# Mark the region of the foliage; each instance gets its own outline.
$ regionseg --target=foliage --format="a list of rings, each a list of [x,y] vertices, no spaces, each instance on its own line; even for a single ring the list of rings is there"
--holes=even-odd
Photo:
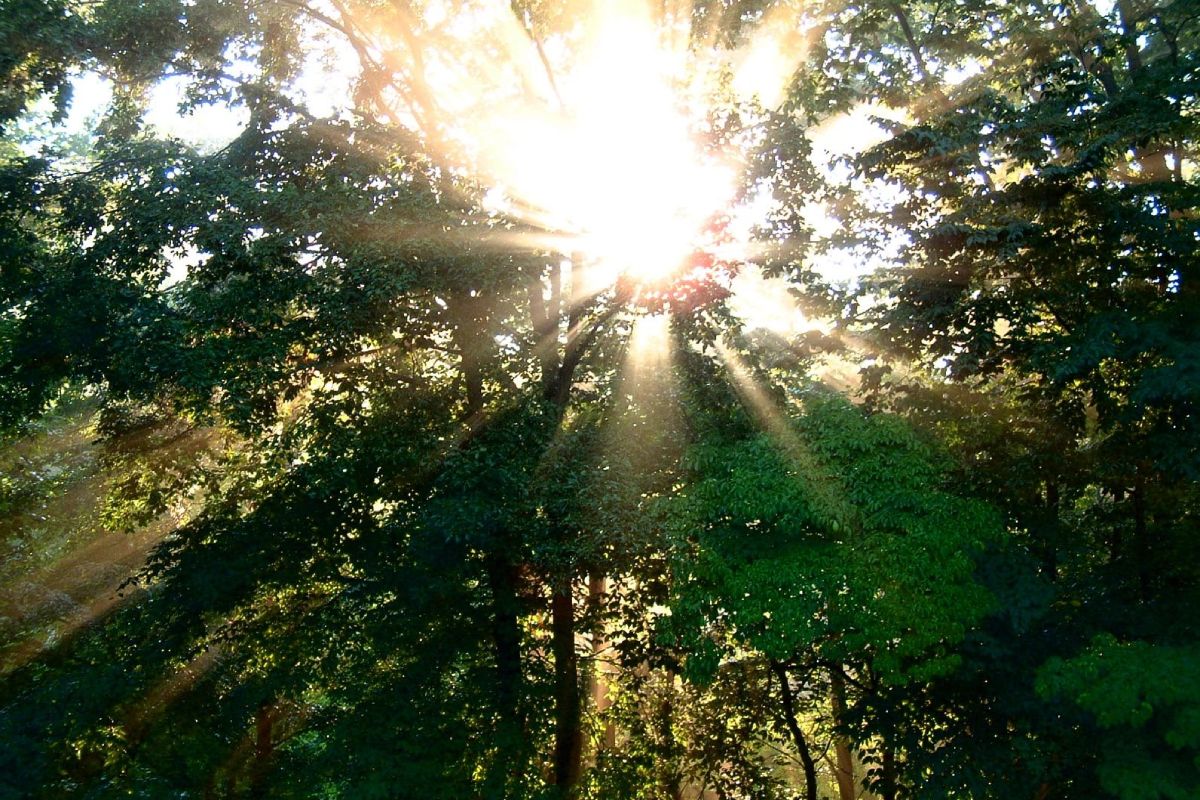
[[[505,55],[518,39],[548,75],[589,47],[573,6],[514,2],[507,37],[483,42],[459,35],[485,12],[468,2],[457,17],[405,2],[14,0],[0,5],[0,527],[21,578],[65,575],[113,536],[133,544],[91,602],[60,616],[10,613],[28,594],[6,591],[0,706],[0,797],[678,797],[712,791],[729,798],[855,797],[863,784],[881,798],[1186,798],[1198,787],[1198,493],[1197,15],[1188,3],[845,3],[693,2],[657,20],[690,31],[688,58],[717,60],[697,140],[737,158],[737,201],[770,207],[754,230],[750,259],[828,326],[792,337],[745,330],[727,302],[738,261],[723,254],[736,226],[724,209],[705,225],[713,248],[688,255],[689,275],[664,287],[627,277],[584,292],[589,258],[535,225],[460,137],[452,97],[433,96],[431,75],[488,69],[491,107],[523,108],[539,79]],[[245,124],[221,146],[204,150],[147,125],[154,90],[178,80],[185,112],[209,105],[238,110]],[[733,84],[765,32],[780,30],[796,52],[782,102],[738,96]],[[867,101],[889,109],[880,145],[822,164],[821,126]],[[104,75],[113,92],[110,106],[80,134],[61,127],[80,74]],[[308,73],[337,53],[350,83],[336,111],[319,110]],[[820,254],[842,250],[882,267],[847,286],[822,273]],[[864,359],[851,398],[819,382],[840,360]]]

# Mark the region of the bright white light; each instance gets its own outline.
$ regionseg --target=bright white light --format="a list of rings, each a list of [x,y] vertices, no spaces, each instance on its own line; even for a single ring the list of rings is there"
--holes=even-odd
[[[764,278],[757,267],[747,265],[738,273],[731,286],[732,295],[729,302],[730,311],[744,322],[749,329],[763,328],[782,335],[788,336],[818,327],[805,316],[788,290],[789,284],[782,278]]]
[[[734,170],[702,152],[691,131],[691,114],[675,81],[678,63],[660,47],[654,27],[636,18],[615,16],[599,23],[580,61],[557,81],[565,108],[497,119],[485,157],[523,205],[546,212],[548,223],[577,234],[579,249],[599,262],[605,274],[627,273],[645,281],[660,281],[672,274],[695,248],[711,216],[729,203],[734,191]]]

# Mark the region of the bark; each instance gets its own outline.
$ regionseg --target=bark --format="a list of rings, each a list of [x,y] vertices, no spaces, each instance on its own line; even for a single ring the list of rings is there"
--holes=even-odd
[[[1078,43],[1072,49],[1072,53],[1086,71],[1098,80],[1101,84],[1106,96],[1110,99],[1114,99],[1120,91],[1116,78],[1111,66],[1107,61],[1088,50],[1086,43]]]
[[[275,710],[272,704],[264,701],[259,707],[255,720],[255,738],[253,760],[250,771],[249,797],[254,798],[266,798],[266,788],[265,779],[274,751],[273,728],[275,720]]]
[[[806,740],[797,720],[795,702],[786,667],[778,662],[772,662],[771,665],[780,682],[783,705],[784,720],[799,754],[805,777],[807,800],[818,800],[818,786],[814,760]]]
[[[549,396],[553,393],[559,370],[558,336],[560,324],[561,294],[561,265],[555,265],[551,268],[550,279],[550,296],[548,300],[543,294],[544,287],[539,277],[527,290],[532,326],[537,335],[536,352],[539,362],[542,391],[545,396]]]
[[[482,297],[464,293],[450,298],[447,311],[452,327],[453,342],[459,356],[460,368],[466,399],[465,418],[475,418],[482,412],[484,404],[483,382],[484,378],[484,367],[491,355],[489,351],[491,340],[485,333],[488,313]]]
[[[569,401],[576,371],[596,337],[610,318],[620,311],[621,303],[617,302],[591,320],[585,320],[585,312],[588,298],[578,291],[578,277],[571,280],[571,297],[564,301],[563,283],[561,266],[555,266],[551,273],[551,292],[549,300],[540,300],[540,288],[530,290],[531,309],[535,328],[539,334],[539,353],[543,396],[561,411],[565,409]],[[558,340],[564,308],[566,309],[568,325],[565,344],[559,357]],[[576,253],[573,257],[573,275],[582,274],[582,256]]]
[[[1138,33],[1136,16],[1130,0],[1118,0],[1117,7],[1121,23],[1127,72],[1126,88],[1138,81],[1144,68],[1142,57],[1137,42]],[[1167,146],[1155,147],[1136,147],[1134,157],[1140,166],[1142,176],[1146,181],[1163,182],[1172,181],[1173,172],[1167,161]],[[1076,54],[1083,67],[1100,81],[1109,100],[1114,99],[1122,92],[1112,66],[1102,58],[1082,50]]]
[[[575,648],[575,622],[571,587],[569,583],[565,586],[556,588],[552,597],[552,646],[555,674],[555,747],[554,752],[555,780],[561,798],[573,798],[581,769],[582,744],[580,691],[577,654]]]
[[[588,595],[589,606],[597,617],[590,632],[592,657],[587,676],[587,694],[593,707],[597,713],[603,713],[611,704],[601,662],[607,644],[605,640],[602,619],[598,613],[607,591],[607,580],[603,574],[589,576]],[[597,752],[615,747],[616,739],[616,730],[612,722],[607,722],[601,739],[597,744]]]
[[[921,81],[929,89],[932,85],[932,76],[928,69],[920,46],[917,41],[909,19],[902,6],[896,2],[891,2],[889,7],[901,28],[903,35],[916,64]]]
[[[1145,479],[1139,472],[1132,495],[1134,519],[1134,545],[1136,553],[1139,595],[1142,602],[1148,602],[1150,598],[1151,571],[1149,562],[1150,552],[1147,527],[1147,515],[1145,499]]]
[[[560,410],[565,408],[568,402],[576,371],[591,345],[607,321],[613,317],[620,309],[620,305],[614,305],[590,321],[585,330],[581,320],[574,327],[566,345],[562,361],[557,373],[557,377],[546,390],[546,398],[553,401]]]
[[[840,800],[856,800],[853,759],[848,738],[839,730],[844,723],[844,717],[846,709],[846,698],[845,681],[839,669],[831,669],[831,707],[835,731],[834,736],[834,744],[836,759],[836,776]]]
[[[1132,75],[1142,71],[1143,65],[1137,41],[1138,33],[1136,27],[1135,14],[1130,0],[1118,0],[1117,5],[1125,40],[1125,52],[1127,64]]]
[[[492,595],[492,632],[496,669],[496,694],[499,713],[507,735],[515,737],[519,736],[523,726],[519,711],[521,665],[519,616],[520,606],[517,590],[517,568],[498,553],[488,556],[486,563],[489,585]]]
[[[882,789],[881,796],[882,800],[896,800],[897,794],[897,787],[895,757],[894,749],[890,743],[885,740],[882,747]]]
[[[583,743],[582,728],[582,696],[578,658],[575,645],[576,629],[572,589],[572,574],[563,575],[562,584],[552,588],[551,611],[555,709],[554,777],[561,798],[573,798],[582,768]],[[531,297],[535,328],[539,326],[543,396],[557,407],[560,419],[568,404],[576,370],[603,320],[595,321],[587,332],[580,331],[579,308],[570,300],[566,301],[571,324],[560,360],[558,338],[564,305],[563,270],[560,263],[553,266],[550,273],[550,297],[540,304]],[[572,262],[572,295],[581,260],[576,255]],[[559,530],[559,538],[565,540],[567,532]]]

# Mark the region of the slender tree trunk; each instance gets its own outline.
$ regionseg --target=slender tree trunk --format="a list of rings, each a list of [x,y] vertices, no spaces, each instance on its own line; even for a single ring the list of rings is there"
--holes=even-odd
[[[784,720],[797,749],[805,775],[807,800],[818,800],[818,786],[814,760],[806,740],[797,720],[795,702],[786,667],[781,663],[772,661],[771,666],[780,682],[783,705]]]
[[[554,777],[561,798],[573,798],[582,768],[582,698],[578,658],[575,644],[576,630],[572,588],[573,570],[560,577],[562,584],[552,587],[551,611],[555,709]],[[572,341],[577,332],[568,328],[567,345],[560,359],[558,341],[564,304],[563,267],[560,262],[550,268],[550,298],[543,300],[540,286],[532,291],[530,297],[534,327],[539,333],[543,396],[555,404],[561,420],[569,401],[574,372],[588,341]],[[579,273],[581,262],[573,259],[571,284]],[[570,318],[573,323],[578,310],[568,301]],[[559,538],[565,540],[565,532],[559,530]]]
[[[258,799],[266,797],[266,787],[265,780],[271,759],[274,752],[273,729],[275,718],[274,708],[270,702],[265,701],[259,706],[255,719],[255,738],[253,758],[250,771],[249,797]]]
[[[834,667],[831,671],[831,706],[834,728],[834,743],[836,763],[836,776],[840,800],[856,800],[854,772],[854,764],[848,737],[839,730],[844,723],[844,717],[846,709],[846,698],[845,681],[840,670]]]
[[[538,337],[536,348],[539,361],[542,388],[544,396],[550,396],[556,391],[559,368],[559,338],[562,298],[562,264],[556,264],[551,267],[550,276],[550,293],[547,299],[543,294],[543,285],[539,279],[535,284],[529,287],[528,294],[532,326]]]
[[[1141,71],[1143,67],[1139,46],[1137,41],[1138,33],[1136,26],[1136,15],[1132,3],[1128,0],[1118,0],[1117,5],[1125,40],[1124,47],[1127,64],[1132,75]]]
[[[470,417],[480,412],[484,405],[483,382],[483,371],[489,355],[489,340],[485,333],[487,313],[481,297],[462,294],[451,298],[448,310],[453,324],[453,342],[459,353],[460,365],[466,399],[466,415]]]
[[[1145,480],[1139,469],[1132,496],[1134,519],[1134,542],[1139,592],[1140,599],[1146,603],[1150,598],[1150,591],[1151,571],[1149,562],[1150,554],[1147,528],[1145,494]]]
[[[513,736],[520,736],[522,725],[519,714],[519,703],[521,672],[520,636],[519,621],[519,600],[517,594],[517,569],[501,554],[491,554],[486,561],[489,585],[492,595],[492,631],[496,670],[496,697],[501,720],[507,729],[506,733]]]
[[[580,691],[577,654],[575,648],[575,622],[571,587],[569,582],[564,586],[556,588],[552,597],[552,647],[555,671],[555,781],[562,798],[572,798],[580,774],[582,744]]]
[[[885,739],[882,746],[882,791],[881,796],[882,800],[896,800],[897,790],[896,770],[894,749],[891,743]]]
[[[497,754],[485,779],[487,796],[507,797],[514,782],[519,780],[524,770],[525,721],[520,705],[522,675],[520,616],[521,606],[518,594],[519,569],[501,552],[494,552],[485,558],[488,582],[492,597],[492,634],[495,663],[495,693],[498,716],[496,735]]]
[[[589,606],[597,617],[590,634],[592,657],[587,676],[587,695],[593,707],[598,714],[604,712],[611,704],[608,694],[608,688],[604,671],[601,667],[604,651],[607,645],[604,634],[603,621],[599,611],[607,591],[607,579],[602,573],[589,576],[588,595]],[[597,744],[597,752],[615,747],[616,727],[609,721],[605,726],[601,740]]]
[[[927,88],[931,88],[933,77],[929,71],[920,45],[917,40],[907,14],[899,2],[892,2],[888,4],[900,27],[913,58],[921,81]],[[944,95],[939,92],[940,99],[944,99]]]

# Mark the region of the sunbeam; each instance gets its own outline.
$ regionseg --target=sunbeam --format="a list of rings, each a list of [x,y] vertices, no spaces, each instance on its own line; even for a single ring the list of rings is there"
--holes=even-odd
[[[755,29],[747,42],[736,54],[731,88],[744,100],[755,98],[766,108],[774,108],[781,103],[794,73],[807,55],[811,40],[817,31],[803,20],[799,8],[784,4],[769,9],[766,16]]]
[[[605,447],[618,460],[625,462],[628,468],[641,476],[662,468],[660,446],[679,423],[676,390],[674,341],[671,331],[671,319],[667,313],[640,314],[635,318],[617,378],[616,390],[619,396],[616,416],[607,423]]]
[[[846,492],[839,482],[824,466],[790,424],[786,415],[771,398],[769,393],[760,386],[749,368],[733,350],[718,339],[715,347],[744,406],[790,462],[793,473],[811,489],[810,500],[818,517],[835,528],[857,518],[857,512],[848,501]]]
[[[0,519],[0,532],[12,535],[12,543],[28,540],[40,541],[41,552],[7,551],[7,568],[0,578],[0,675],[18,669],[47,650],[60,645],[115,611],[126,599],[120,588],[124,580],[137,572],[153,548],[180,525],[197,506],[196,498],[185,498],[162,515],[128,532],[110,530],[97,518],[107,492],[134,464],[112,457],[114,453],[140,452],[150,467],[160,470],[196,462],[212,453],[222,442],[221,434],[211,429],[178,429],[170,426],[128,433],[105,445],[93,440],[92,406],[85,406],[71,415],[62,430],[35,435],[9,445],[0,455],[0,464],[9,469],[14,459],[33,475],[63,472],[63,489],[56,493],[52,484],[38,489],[47,493],[43,513],[21,508]],[[27,560],[50,553],[55,557],[32,570]],[[25,572],[9,572],[24,565]]]
[[[669,331],[670,327],[670,318],[666,313],[640,315],[634,322],[626,358],[626,371],[636,380],[641,380],[647,376],[658,375],[670,368],[671,359]]]

